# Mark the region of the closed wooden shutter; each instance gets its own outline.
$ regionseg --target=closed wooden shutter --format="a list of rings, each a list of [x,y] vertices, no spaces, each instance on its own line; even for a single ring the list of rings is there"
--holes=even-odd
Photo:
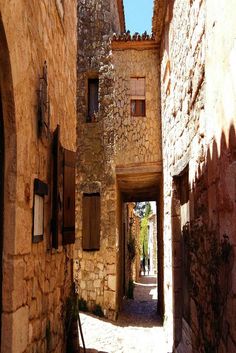
[[[89,195],[85,195],[84,193],[83,198],[82,212],[83,220],[82,228],[83,238],[83,249],[86,250],[90,250],[90,199]]]
[[[71,244],[75,242],[75,152],[64,149],[64,178],[63,209],[63,244]]]
[[[99,192],[94,194],[84,194],[83,197],[83,250],[99,250],[100,246],[100,196]]]

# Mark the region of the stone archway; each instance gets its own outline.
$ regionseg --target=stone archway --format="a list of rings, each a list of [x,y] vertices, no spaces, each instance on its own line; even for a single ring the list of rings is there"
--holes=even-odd
[[[12,294],[9,287],[13,281],[13,271],[9,269],[8,260],[8,256],[14,254],[15,234],[15,208],[16,186],[16,138],[15,113],[12,77],[9,51],[2,18],[0,12],[0,282],[0,302],[1,314],[0,327],[1,351],[4,352],[5,341],[8,341],[8,347],[12,339],[12,333],[9,316],[11,310],[12,300],[10,300]],[[7,337],[3,334],[4,326],[8,333]]]

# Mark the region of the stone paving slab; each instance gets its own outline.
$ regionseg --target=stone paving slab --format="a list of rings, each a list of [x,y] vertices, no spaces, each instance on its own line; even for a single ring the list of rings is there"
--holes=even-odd
[[[105,319],[98,318],[93,315],[85,313],[80,313],[85,343],[87,348],[86,353],[167,353],[168,351],[165,341],[163,329],[160,320],[156,314],[157,300],[153,299],[153,293],[156,292],[156,284],[152,277],[148,278],[141,278],[141,282],[135,285],[134,300],[124,300],[123,310],[119,316],[117,322],[111,322]]]

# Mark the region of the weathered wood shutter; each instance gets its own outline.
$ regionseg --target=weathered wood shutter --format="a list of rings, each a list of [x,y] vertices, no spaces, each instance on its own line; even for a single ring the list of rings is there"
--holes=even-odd
[[[99,250],[100,246],[100,193],[95,193],[93,194],[84,194],[83,197],[83,250]]]
[[[71,244],[75,242],[75,152],[64,149],[64,185],[63,208],[63,244]]]
[[[58,248],[59,242],[59,215],[60,199],[59,188],[60,166],[60,127],[58,124],[57,127],[53,134],[53,180],[52,201],[52,222],[51,226],[52,230],[52,247],[56,249]]]

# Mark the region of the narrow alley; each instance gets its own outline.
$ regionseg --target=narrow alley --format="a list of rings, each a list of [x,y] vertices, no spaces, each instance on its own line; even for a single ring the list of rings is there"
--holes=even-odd
[[[80,313],[87,353],[236,353],[236,0],[0,0],[0,353],[73,353],[84,352],[78,329]]]
[[[156,345],[158,341],[158,353],[167,353],[163,328],[160,319],[157,314],[157,288],[155,276],[141,276],[139,282],[135,283],[134,295],[134,299],[124,299],[123,308],[116,322],[112,323],[106,319],[96,317],[92,314],[82,313],[80,315],[87,353],[142,353],[140,352],[156,353]]]

